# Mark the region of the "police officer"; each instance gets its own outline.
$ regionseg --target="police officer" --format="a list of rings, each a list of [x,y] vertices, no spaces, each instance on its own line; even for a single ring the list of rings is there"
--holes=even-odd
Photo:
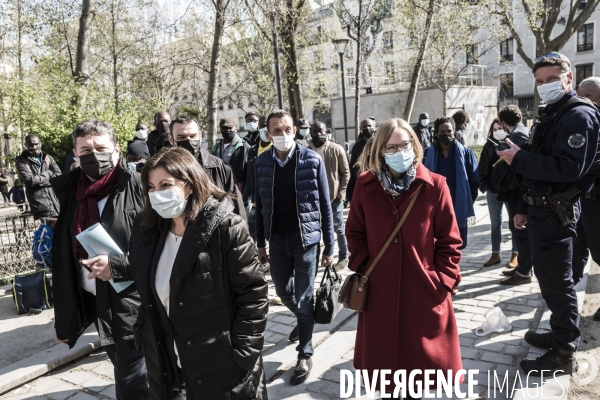
[[[519,365],[527,373],[539,376],[542,370],[549,374],[556,372],[571,373],[577,371],[577,364],[573,355],[579,346],[580,332],[577,326],[578,311],[572,271],[573,242],[576,236],[576,226],[580,211],[580,193],[590,192],[596,177],[589,172],[598,151],[598,138],[600,126],[600,114],[591,101],[579,98],[573,88],[573,75],[569,60],[561,53],[553,52],[538,57],[533,68],[536,85],[540,97],[547,105],[545,112],[532,132],[527,150],[521,149],[509,140],[505,141],[511,147],[498,153],[522,178],[523,201],[519,205],[514,221],[517,228],[527,227],[533,258],[534,270],[539,282],[542,295],[552,313],[550,321],[551,332],[540,334],[530,331],[525,334],[525,341],[536,347],[549,349],[549,351],[535,359],[523,359]]]
[[[600,241],[596,240],[600,237],[600,175],[597,176],[593,189],[581,196],[581,215],[577,225],[577,237],[574,243],[573,256],[573,277],[576,284],[582,277],[589,253],[596,263],[600,263]],[[600,105],[600,77],[591,77],[582,81],[577,90],[577,94],[581,97],[585,97],[592,101],[597,105]],[[600,321],[600,307],[593,316],[594,320]],[[599,164],[591,167],[591,172],[598,172],[600,168]]]

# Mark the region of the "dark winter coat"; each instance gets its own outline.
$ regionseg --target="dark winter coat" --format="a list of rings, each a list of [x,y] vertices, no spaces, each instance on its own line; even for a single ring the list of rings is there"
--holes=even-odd
[[[10,199],[12,195],[12,202],[13,202],[17,204],[21,204],[25,202],[25,194],[22,186],[13,186],[10,190],[8,194],[8,195]]]
[[[261,353],[268,309],[268,287],[246,224],[239,216],[233,213],[233,203],[227,198],[220,200],[210,197],[198,219],[188,224],[171,272],[169,316],[184,375],[187,399],[235,400],[266,399],[266,380],[262,363]],[[165,340],[165,335],[157,308],[162,306],[153,294],[154,280],[150,271],[156,269],[169,229],[170,219],[159,227],[141,225],[141,216],[135,222],[130,246],[132,267],[142,300],[142,305],[136,328],[136,343],[145,355],[151,398],[159,400],[171,399],[174,386],[174,371]]]
[[[349,182],[347,187],[346,194],[346,200],[351,202],[356,183],[360,172],[360,168],[356,165],[360,156],[363,154],[364,148],[366,144],[366,140],[362,136],[354,145],[351,150],[350,164],[349,165],[351,173]]]
[[[55,319],[55,326],[58,338],[69,340],[69,346],[73,347],[81,334],[94,320],[83,301],[73,245],[74,219],[78,203],[75,197],[77,182],[82,168],[76,168],[68,174],[53,179],[52,184],[61,205],[61,212],[55,227],[52,250],[53,260],[53,288]],[[133,221],[142,207],[140,175],[129,170],[122,158],[115,188],[108,199],[99,221],[124,254],[108,256],[114,282],[133,281],[129,259],[129,243]],[[136,320],[140,303],[139,295],[135,284],[131,285],[118,294],[109,282],[96,278],[96,311],[102,345],[112,344],[121,340],[133,340],[133,326]]]
[[[420,122],[412,126],[412,127],[416,134],[424,150],[429,147],[433,144],[433,139],[434,135],[431,126],[427,125],[425,128]]]
[[[289,163],[295,163],[295,172],[298,219],[299,217],[303,245],[307,247],[320,242],[322,232],[325,245],[323,254],[332,256],[334,241],[333,220],[327,176],[323,160],[316,152],[297,144]],[[256,162],[256,185],[255,194],[257,222],[257,237],[258,247],[265,248],[265,240],[270,240],[273,209],[273,192],[277,189],[273,187],[276,162],[273,157],[275,149],[273,148],[259,155]]]
[[[350,256],[349,268],[356,271],[372,263],[402,217],[418,186],[423,184],[419,196],[399,232],[369,276],[369,288],[364,311],[359,314],[353,367],[370,371],[377,369],[403,370],[428,369],[453,370],[455,374],[462,366],[458,330],[454,314],[451,293],[461,280],[459,263],[462,255],[458,249],[462,242],[454,214],[451,196],[444,177],[431,172],[422,165],[418,165],[416,176],[408,191],[394,200],[383,189],[376,175],[371,170],[361,174],[356,186],[346,226],[346,234]]]
[[[61,175],[61,170],[51,156],[43,152],[41,154],[41,166],[38,162],[37,158],[31,156],[26,149],[21,155],[16,158],[15,163],[16,168],[19,175],[26,188],[26,194],[30,208],[36,219],[44,217],[54,217],[58,216],[60,211],[59,204],[50,183],[50,179],[55,177]]]
[[[235,181],[234,175],[230,167],[224,163],[221,159],[212,155],[207,151],[201,148],[196,155],[197,160],[211,179],[212,183],[222,190],[229,192],[236,196],[235,204],[235,212],[245,220],[247,220],[244,204],[241,193],[236,184]]]
[[[1,173],[0,174],[0,193],[8,193],[9,191],[8,186],[8,182],[9,182],[8,178],[5,174]]]

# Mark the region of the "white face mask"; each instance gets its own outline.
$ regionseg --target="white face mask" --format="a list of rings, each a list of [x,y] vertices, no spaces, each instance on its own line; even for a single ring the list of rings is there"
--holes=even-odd
[[[555,103],[561,99],[564,95],[565,91],[562,86],[562,78],[561,80],[549,83],[543,85],[537,86],[537,89],[541,99],[547,104],[551,104]]]
[[[276,136],[272,136],[273,142],[274,145],[276,149],[280,151],[285,152],[289,151],[293,146],[294,142],[294,136],[292,135],[287,135],[283,134],[285,135]]]
[[[428,126],[430,121],[428,120],[430,119],[425,119],[421,120],[421,125],[424,127]]]
[[[494,131],[493,134],[494,139],[498,141],[502,141],[508,137],[508,133],[501,129],[501,130]]]
[[[306,137],[308,134],[308,129],[301,129],[300,128],[299,133],[302,137]]]
[[[258,129],[258,122],[248,122],[247,121],[246,126],[247,131],[252,132],[256,132]]]
[[[136,131],[136,136],[138,139],[145,140],[148,136],[148,132],[145,130],[140,130]]]
[[[131,162],[127,163],[129,170],[135,172],[137,171],[137,165],[139,164],[139,160],[138,162]]]
[[[178,218],[183,212],[187,204],[187,198],[182,200],[180,194],[182,190],[179,186],[167,190],[159,191],[149,192],[149,197],[152,208],[162,217],[166,219]]]
[[[259,129],[259,133],[260,139],[264,142],[269,142],[269,141],[266,135],[267,128],[266,127]]]

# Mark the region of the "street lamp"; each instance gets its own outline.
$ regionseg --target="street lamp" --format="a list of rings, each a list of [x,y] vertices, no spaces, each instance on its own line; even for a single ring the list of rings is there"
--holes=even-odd
[[[340,65],[342,77],[342,87],[343,109],[344,124],[345,138],[345,143],[348,144],[348,131],[347,122],[346,99],[345,80],[344,57],[348,43],[351,41],[347,38],[333,39],[332,41],[340,57]]]

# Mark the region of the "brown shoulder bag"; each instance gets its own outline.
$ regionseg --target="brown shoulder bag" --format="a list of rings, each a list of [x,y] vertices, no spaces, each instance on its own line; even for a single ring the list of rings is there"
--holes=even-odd
[[[423,183],[417,189],[400,221],[385,244],[384,245],[377,256],[364,275],[357,272],[347,277],[340,291],[338,300],[347,308],[355,311],[362,312],[366,301],[368,285],[368,277],[389,246],[392,241],[399,231],[413,206],[418,196]]]

